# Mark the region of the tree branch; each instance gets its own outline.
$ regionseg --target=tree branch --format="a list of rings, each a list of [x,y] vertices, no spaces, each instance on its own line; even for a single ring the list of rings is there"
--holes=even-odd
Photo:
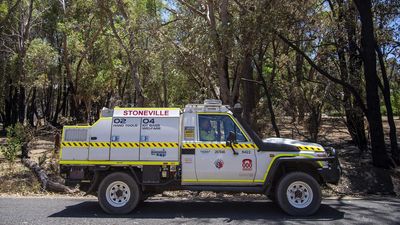
[[[187,2],[183,0],[178,0],[178,2],[179,2],[183,5],[184,5],[188,8],[193,12],[197,14],[207,20],[207,15],[197,9],[196,8],[196,7]]]
[[[347,89],[352,93],[361,109],[366,116],[367,114],[367,108],[364,103],[360,95],[354,87],[344,81],[339,79],[332,76],[326,71],[315,63],[308,55],[297,46],[290,41],[278,32],[274,31],[275,34],[290,47],[298,53],[302,55],[311,66],[322,75],[333,82],[341,85]]]

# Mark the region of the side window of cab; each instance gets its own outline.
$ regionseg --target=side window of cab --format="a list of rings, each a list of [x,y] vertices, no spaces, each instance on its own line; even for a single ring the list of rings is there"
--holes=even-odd
[[[228,136],[231,131],[236,134],[237,142],[246,142],[248,141],[245,136],[240,129],[235,123],[230,116],[226,115],[212,115],[202,114],[198,116],[199,137],[199,141],[224,142],[227,140]]]

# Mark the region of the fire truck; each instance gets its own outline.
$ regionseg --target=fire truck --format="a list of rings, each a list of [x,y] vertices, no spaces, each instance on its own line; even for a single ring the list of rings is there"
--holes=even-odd
[[[78,185],[86,193],[96,195],[102,209],[109,214],[125,214],[132,211],[148,197],[166,190],[180,190],[257,193],[266,195],[279,205],[287,214],[298,216],[305,216],[313,214],[319,209],[321,201],[321,185],[328,183],[338,183],[341,175],[341,169],[335,149],[317,144],[282,138],[261,139],[241,117],[241,108],[239,103],[232,107],[224,105],[218,100],[205,100],[204,104],[187,104],[183,110],[176,108],[125,108],[103,109],[97,123],[85,126],[63,126],[60,156],[60,170],[68,185]]]

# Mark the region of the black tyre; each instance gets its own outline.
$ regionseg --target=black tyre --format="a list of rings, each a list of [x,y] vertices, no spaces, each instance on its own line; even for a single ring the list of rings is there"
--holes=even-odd
[[[303,172],[292,172],[288,174],[283,176],[276,187],[275,193],[276,201],[283,211],[284,211],[290,215],[297,216],[308,216],[313,214],[319,209],[321,202],[321,191],[320,186],[316,180],[311,176]]]
[[[141,191],[136,181],[129,174],[121,172],[116,172],[111,174],[110,174],[103,179],[99,186],[98,193],[98,200],[100,205],[104,211],[110,214],[126,214],[131,212],[137,206],[141,199]]]
[[[272,192],[267,195],[267,196],[272,202],[276,202],[276,198],[275,193]]]

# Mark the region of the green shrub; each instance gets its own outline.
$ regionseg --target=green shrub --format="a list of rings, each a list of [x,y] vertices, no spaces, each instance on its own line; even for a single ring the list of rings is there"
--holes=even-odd
[[[20,152],[25,146],[25,149],[27,144],[32,138],[32,133],[31,129],[28,128],[19,123],[18,123],[13,126],[10,126],[6,128],[7,136],[6,135],[7,140],[5,145],[0,147],[0,150],[2,154],[9,163],[11,167]]]
[[[7,134],[7,140],[5,145],[3,146],[1,146],[0,150],[5,158],[11,166],[12,166],[17,156],[21,149],[22,145],[20,138],[16,138],[15,127],[16,126],[11,126],[6,128]]]
[[[32,130],[28,127],[23,126],[21,123],[18,123],[13,126],[8,127],[11,129],[7,130],[7,138],[10,133],[11,137],[16,139],[22,144],[28,143],[32,138],[33,137]]]
[[[392,94],[391,98],[393,110],[394,115],[399,116],[400,116],[400,91],[393,91]]]

